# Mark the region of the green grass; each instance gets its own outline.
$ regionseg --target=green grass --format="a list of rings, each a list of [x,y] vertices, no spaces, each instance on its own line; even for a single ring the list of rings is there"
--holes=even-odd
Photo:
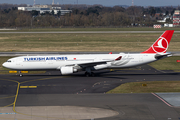
[[[119,86],[114,89],[111,90],[106,93],[145,93],[160,92],[180,92],[180,81],[153,81],[151,82],[136,82],[126,83]],[[142,84],[146,84],[148,86],[142,86]]]
[[[9,52],[14,51],[105,51],[110,52],[108,51],[129,52],[139,52],[144,51],[150,47],[154,42],[161,34],[162,33],[146,34],[2,34],[4,33],[0,34],[0,45],[1,43],[0,51],[5,51]],[[180,33],[176,33],[173,37],[169,47],[168,51],[180,51],[180,43],[179,39],[180,37]]]
[[[157,61],[149,64],[151,66],[159,70],[173,70],[178,72],[179,70],[180,72],[180,63],[179,63],[175,61],[180,60],[180,56],[174,56],[170,57],[163,59]]]

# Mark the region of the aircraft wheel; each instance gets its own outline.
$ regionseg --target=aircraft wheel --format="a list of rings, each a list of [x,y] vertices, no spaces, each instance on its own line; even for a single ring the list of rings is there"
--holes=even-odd
[[[94,77],[95,76],[94,72],[91,72],[91,76]]]
[[[85,76],[88,77],[91,75],[87,72],[85,72]]]

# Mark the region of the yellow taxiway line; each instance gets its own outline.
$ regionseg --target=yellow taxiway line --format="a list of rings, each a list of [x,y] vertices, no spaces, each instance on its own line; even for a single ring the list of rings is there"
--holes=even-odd
[[[20,86],[20,88],[37,88],[37,86]]]

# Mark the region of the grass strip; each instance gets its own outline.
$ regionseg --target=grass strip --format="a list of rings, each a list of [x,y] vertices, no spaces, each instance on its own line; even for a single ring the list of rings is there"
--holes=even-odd
[[[116,34],[112,33],[108,34],[6,34],[2,33],[1,35],[0,33],[0,45],[1,43],[0,51],[3,52],[14,52],[41,51],[94,51],[104,51],[108,52],[112,51],[125,52],[141,52],[147,50],[161,34],[162,33],[144,34]],[[168,51],[180,51],[180,43],[179,39],[180,37],[180,33],[175,33],[173,36],[172,40],[168,49]]]
[[[126,83],[119,86],[114,89],[111,90],[106,93],[144,93],[161,92],[180,92],[180,81],[153,81],[151,82],[136,82]]]
[[[158,70],[172,70],[176,72],[179,72],[180,70],[180,62],[177,62],[177,60],[180,60],[180,56],[172,56],[170,57],[156,61],[149,64],[149,65]]]

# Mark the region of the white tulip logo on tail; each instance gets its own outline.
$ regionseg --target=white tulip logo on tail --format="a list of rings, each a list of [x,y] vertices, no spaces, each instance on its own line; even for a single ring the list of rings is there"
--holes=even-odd
[[[167,48],[168,50],[168,42],[164,37],[160,37],[156,43],[154,44],[153,44],[152,48],[155,52],[159,53],[163,53],[166,52]]]

